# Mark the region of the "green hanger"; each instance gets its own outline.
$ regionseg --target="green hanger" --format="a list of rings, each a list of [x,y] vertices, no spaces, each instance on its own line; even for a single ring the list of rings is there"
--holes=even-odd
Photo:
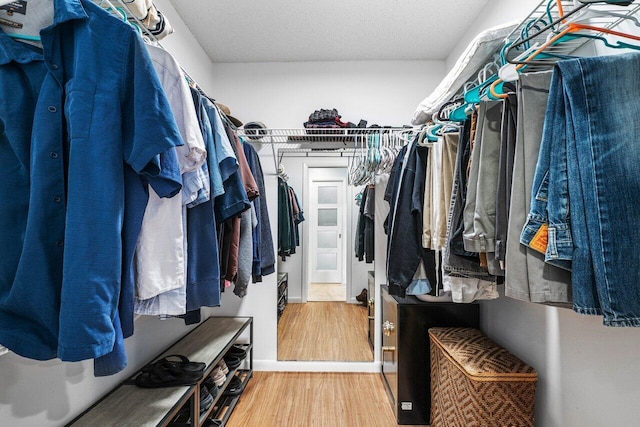
[[[38,36],[34,36],[18,34],[8,34],[9,37],[20,40],[25,40],[30,41],[41,42],[41,38]]]
[[[600,41],[607,47],[617,49],[629,49],[640,50],[640,46],[620,41],[615,42],[617,43],[612,43],[606,38],[602,36],[597,35],[593,35],[574,33],[569,33],[562,37],[560,40],[567,38],[571,39],[582,38],[586,38]]]

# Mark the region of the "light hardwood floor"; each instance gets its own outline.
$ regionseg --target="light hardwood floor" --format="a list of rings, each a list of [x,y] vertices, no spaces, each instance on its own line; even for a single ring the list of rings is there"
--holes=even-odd
[[[278,323],[278,360],[335,361],[373,361],[373,354],[368,342],[368,318],[366,307],[356,304],[350,304],[343,302],[308,302],[302,303],[288,304]]]
[[[308,297],[308,301],[337,301],[342,302],[346,301],[346,286],[342,284],[326,283],[311,283],[309,286]]]
[[[286,372],[254,372],[254,377],[249,381],[226,427],[393,427],[397,426],[380,374],[350,373],[308,373]]]

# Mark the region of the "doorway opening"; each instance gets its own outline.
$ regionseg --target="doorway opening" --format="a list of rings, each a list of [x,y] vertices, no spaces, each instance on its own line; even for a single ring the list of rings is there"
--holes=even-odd
[[[346,193],[347,181],[345,168],[310,168],[309,173],[309,243],[309,249],[307,257],[308,275],[309,279],[308,284],[307,301],[333,301],[346,302],[346,250],[345,245],[346,227]]]

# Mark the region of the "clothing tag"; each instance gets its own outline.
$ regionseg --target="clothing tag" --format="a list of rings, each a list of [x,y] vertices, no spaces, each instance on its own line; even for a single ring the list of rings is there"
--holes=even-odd
[[[542,224],[539,229],[534,236],[529,244],[529,247],[541,253],[545,254],[547,249],[548,241],[548,224]]]
[[[23,28],[23,24],[21,23],[16,22],[0,17],[0,25],[3,25],[18,29],[19,29]]]
[[[27,4],[27,0],[17,0],[19,1],[14,1],[6,5],[2,6],[0,6],[0,9],[5,10],[6,10],[8,15],[10,16],[14,13],[19,13],[23,15],[26,15]]]

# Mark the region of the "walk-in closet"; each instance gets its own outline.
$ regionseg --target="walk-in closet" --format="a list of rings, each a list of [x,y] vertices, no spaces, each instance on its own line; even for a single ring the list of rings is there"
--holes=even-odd
[[[640,347],[640,244],[634,233],[640,223],[640,0],[411,0],[405,1],[95,0],[0,0],[0,423],[4,427],[61,426],[391,427],[405,425],[440,427],[625,427],[639,425],[640,371],[634,368]]]

